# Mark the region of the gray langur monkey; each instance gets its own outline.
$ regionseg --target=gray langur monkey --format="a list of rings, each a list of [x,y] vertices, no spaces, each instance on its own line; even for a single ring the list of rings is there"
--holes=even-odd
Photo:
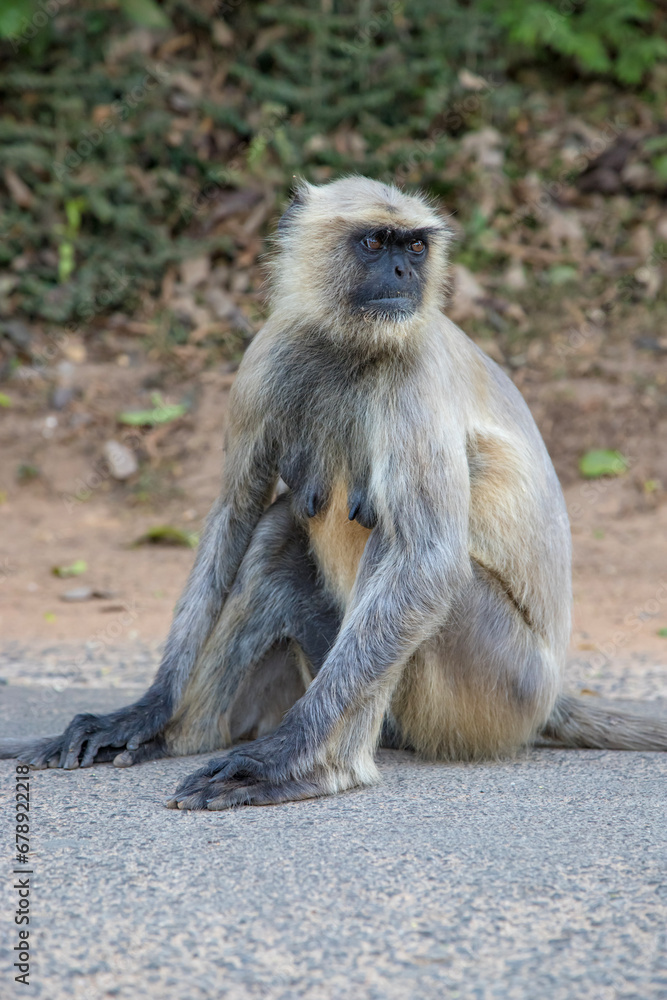
[[[326,795],[377,781],[377,744],[411,749],[431,759],[475,759],[510,754],[540,735],[571,747],[667,750],[667,723],[604,710],[560,691],[570,629],[571,555],[568,519],[558,479],[526,404],[507,376],[442,313],[450,231],[426,199],[368,179],[352,177],[318,187],[302,183],[279,225],[271,317],[247,350],[232,391],[223,489],[210,514],[189,580],[176,609],[161,665],[150,690],[135,704],[105,716],[78,715],[59,738],[5,742],[0,752],[39,767],[76,768],[111,759],[120,767],[162,756],[215,751],[248,738],[185,779],[167,804],[181,809],[219,809]]]

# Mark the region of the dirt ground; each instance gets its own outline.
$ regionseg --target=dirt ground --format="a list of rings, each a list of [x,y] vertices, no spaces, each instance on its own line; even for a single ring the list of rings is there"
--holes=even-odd
[[[196,533],[219,486],[224,421],[233,375],[226,371],[205,372],[163,390],[165,401],[191,400],[189,413],[179,421],[148,431],[133,431],[132,446],[141,458],[140,470],[125,483],[113,480],[101,459],[104,442],[111,436],[123,440],[113,415],[147,396],[155,371],[140,357],[129,364],[81,362],[75,366],[75,390],[69,403],[59,411],[48,404],[49,382],[12,383],[12,405],[0,415],[2,538],[0,544],[0,632],[4,646],[16,652],[1,672],[7,679],[48,681],[63,674],[61,651],[71,645],[89,651],[83,666],[65,673],[67,684],[145,684],[157,662],[173,608],[194,558],[191,547],[150,544],[131,546],[149,528],[166,524]],[[548,380],[526,367],[514,375],[539,423],[565,488],[574,541],[574,618],[570,671],[573,684],[609,695],[622,674],[625,697],[634,697],[633,677],[644,695],[667,695],[667,636],[658,634],[667,627],[667,504],[659,470],[667,468],[665,426],[637,394],[636,369],[630,387],[606,378]],[[583,481],[575,465],[583,448],[596,445],[617,446],[621,443],[631,466],[622,478]],[[53,567],[69,565],[83,559],[88,567],[81,576],[62,579],[52,574]],[[129,650],[126,673],[107,664],[107,653],[118,648]],[[32,649],[35,670],[21,679],[20,650]],[[84,601],[65,601],[66,593],[87,586],[95,595]],[[55,652],[54,670],[48,670],[49,655]]]

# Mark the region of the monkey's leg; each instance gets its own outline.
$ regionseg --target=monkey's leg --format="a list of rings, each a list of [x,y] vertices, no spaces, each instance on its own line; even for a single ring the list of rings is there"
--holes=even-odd
[[[435,543],[417,563],[412,551],[396,553],[393,540],[377,529],[368,538],[354,592],[334,644],[321,669],[303,696],[291,707],[275,731],[214,759],[180,785],[169,805],[187,809],[224,809],[239,805],[264,805],[334,793],[378,780],[373,754],[379,741],[384,714],[390,703],[392,692],[412,652],[432,631],[447,603],[440,595],[446,590],[450,568]],[[396,575],[402,586],[391,586]]]
[[[184,754],[224,748],[240,738],[254,733],[259,735],[277,726],[285,711],[302,695],[312,676],[317,673],[338,633],[342,616],[319,583],[316,567],[308,553],[307,536],[294,520],[288,496],[275,502],[259,523],[218,622],[199,659],[180,706],[164,733],[171,753]],[[308,663],[300,665],[294,643],[298,644]]]
[[[488,758],[511,753],[531,740],[548,719],[560,690],[563,653],[552,650],[546,639],[536,633],[526,612],[516,605],[498,579],[474,562],[473,575],[468,585],[453,603],[444,628],[412,657],[395,690],[391,706],[391,714],[399,734],[396,744],[406,746],[429,758],[460,759]]]

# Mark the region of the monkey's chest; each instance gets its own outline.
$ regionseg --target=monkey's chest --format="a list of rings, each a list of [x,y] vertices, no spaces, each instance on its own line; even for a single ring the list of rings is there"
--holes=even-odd
[[[336,596],[344,609],[354,585],[362,555],[372,530],[349,517],[348,491],[345,482],[339,481],[331,488],[327,505],[307,522],[312,553],[323,577],[332,593]]]
[[[333,470],[315,456],[326,454],[324,447],[319,449],[301,449],[286,453],[279,465],[280,475],[291,491],[295,511],[300,518],[311,520],[327,512],[335,499],[344,498],[345,518],[371,531],[377,522],[377,516],[370,498],[370,474],[367,468],[351,471],[345,468],[342,461],[331,463]]]
[[[344,607],[354,584],[360,560],[369,536],[378,519],[370,496],[370,466],[361,460],[356,468],[350,468],[347,458],[354,450],[342,442],[331,440],[304,445],[302,441],[293,451],[287,448],[279,467],[281,477],[291,490],[294,511],[309,533],[311,550],[322,575],[332,593],[336,596]]]

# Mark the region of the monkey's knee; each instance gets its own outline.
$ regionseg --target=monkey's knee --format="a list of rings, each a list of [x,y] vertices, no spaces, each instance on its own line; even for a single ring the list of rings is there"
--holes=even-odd
[[[494,758],[511,755],[534,738],[548,717],[554,700],[550,692],[550,685],[540,680],[541,665],[534,663],[532,668],[537,675],[531,679],[519,679],[510,671],[494,678],[481,672],[465,677],[450,668],[451,664],[430,650],[427,656],[417,655],[415,663],[409,665],[395,693],[392,705],[394,723],[390,730],[391,746],[412,749],[428,759],[474,760]]]
[[[560,688],[561,658],[534,630],[497,580],[488,578],[482,571],[476,570],[469,589],[456,600],[450,617],[438,636],[418,652],[406,669],[395,693],[392,710],[404,740],[425,756],[461,759],[477,759],[507,755],[531,741],[549,717]]]

